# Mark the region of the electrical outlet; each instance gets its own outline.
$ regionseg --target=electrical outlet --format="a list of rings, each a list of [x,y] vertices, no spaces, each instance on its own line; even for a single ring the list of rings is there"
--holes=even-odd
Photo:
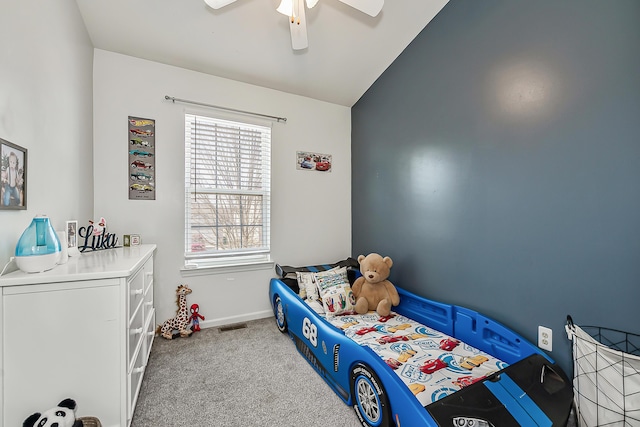
[[[543,350],[552,351],[552,340],[553,336],[552,329],[542,326],[538,326],[538,346]]]

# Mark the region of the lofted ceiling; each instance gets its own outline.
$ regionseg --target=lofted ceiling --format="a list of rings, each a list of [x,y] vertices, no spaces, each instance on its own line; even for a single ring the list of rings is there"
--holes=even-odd
[[[288,18],[275,11],[280,0],[240,0],[214,11],[201,0],[76,0],[90,37],[95,48],[119,53],[295,94],[351,107],[449,0],[387,0],[378,16],[371,17],[336,0],[320,0],[316,6],[306,12],[309,48],[298,51],[292,50]]]

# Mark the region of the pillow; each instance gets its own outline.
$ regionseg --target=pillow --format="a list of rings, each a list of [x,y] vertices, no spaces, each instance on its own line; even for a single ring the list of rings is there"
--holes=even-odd
[[[306,300],[306,302],[310,308],[318,314],[322,315],[325,313],[324,308],[322,303],[321,303],[317,300]]]
[[[303,300],[306,299],[312,301],[319,300],[319,294],[315,282],[313,275],[315,273],[307,272],[295,272],[297,278],[299,289],[299,295]]]
[[[296,271],[295,275],[298,281],[299,291],[298,295],[304,300],[315,301],[320,299],[314,275],[319,272],[304,272]],[[339,267],[335,267],[329,270],[323,271],[323,273],[327,271],[334,271],[340,268]]]
[[[314,279],[324,308],[325,314],[329,317],[344,314],[350,314],[354,312],[355,306],[355,298],[351,289],[347,276],[346,268],[343,267],[314,274]]]

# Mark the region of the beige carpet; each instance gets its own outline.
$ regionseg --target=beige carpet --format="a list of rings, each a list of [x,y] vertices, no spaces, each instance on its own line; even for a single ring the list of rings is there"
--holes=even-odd
[[[278,331],[273,317],[246,323],[246,328],[221,332],[219,328],[210,328],[194,333],[192,337],[167,340],[156,336],[131,427],[177,427],[181,426],[226,427],[276,426],[281,427],[299,427],[328,426],[355,427],[360,425],[353,408],[346,405],[316,373],[297,351],[289,336]]]

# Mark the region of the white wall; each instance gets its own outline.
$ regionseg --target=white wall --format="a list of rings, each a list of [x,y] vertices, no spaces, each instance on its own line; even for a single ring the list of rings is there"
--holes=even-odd
[[[96,50],[94,56],[94,215],[106,218],[109,231],[116,234],[139,233],[144,243],[156,243],[158,247],[155,268],[157,324],[176,314],[175,289],[180,283],[187,283],[193,290],[187,303],[197,303],[206,319],[201,326],[225,324],[271,315],[268,293],[268,281],[274,274],[273,268],[252,271],[212,273],[193,276],[182,276],[180,270],[183,264],[184,188],[184,111],[192,107],[164,100],[164,95],[288,118],[286,123],[272,123],[272,257],[274,261],[290,265],[331,262],[351,255],[351,162],[350,153],[351,121],[349,108],[105,51]],[[127,116],[156,119],[156,201],[128,201]],[[297,149],[333,154],[333,172],[327,173],[295,170],[295,159]]]
[[[0,270],[15,252],[15,246],[22,232],[36,214],[48,214],[55,229],[64,229],[65,221],[71,219],[86,220],[92,214],[93,202],[92,159],[92,60],[93,48],[74,0],[39,1],[33,0],[2,0],[0,7],[0,138],[28,149],[27,174],[27,210],[12,211],[0,210]]]

